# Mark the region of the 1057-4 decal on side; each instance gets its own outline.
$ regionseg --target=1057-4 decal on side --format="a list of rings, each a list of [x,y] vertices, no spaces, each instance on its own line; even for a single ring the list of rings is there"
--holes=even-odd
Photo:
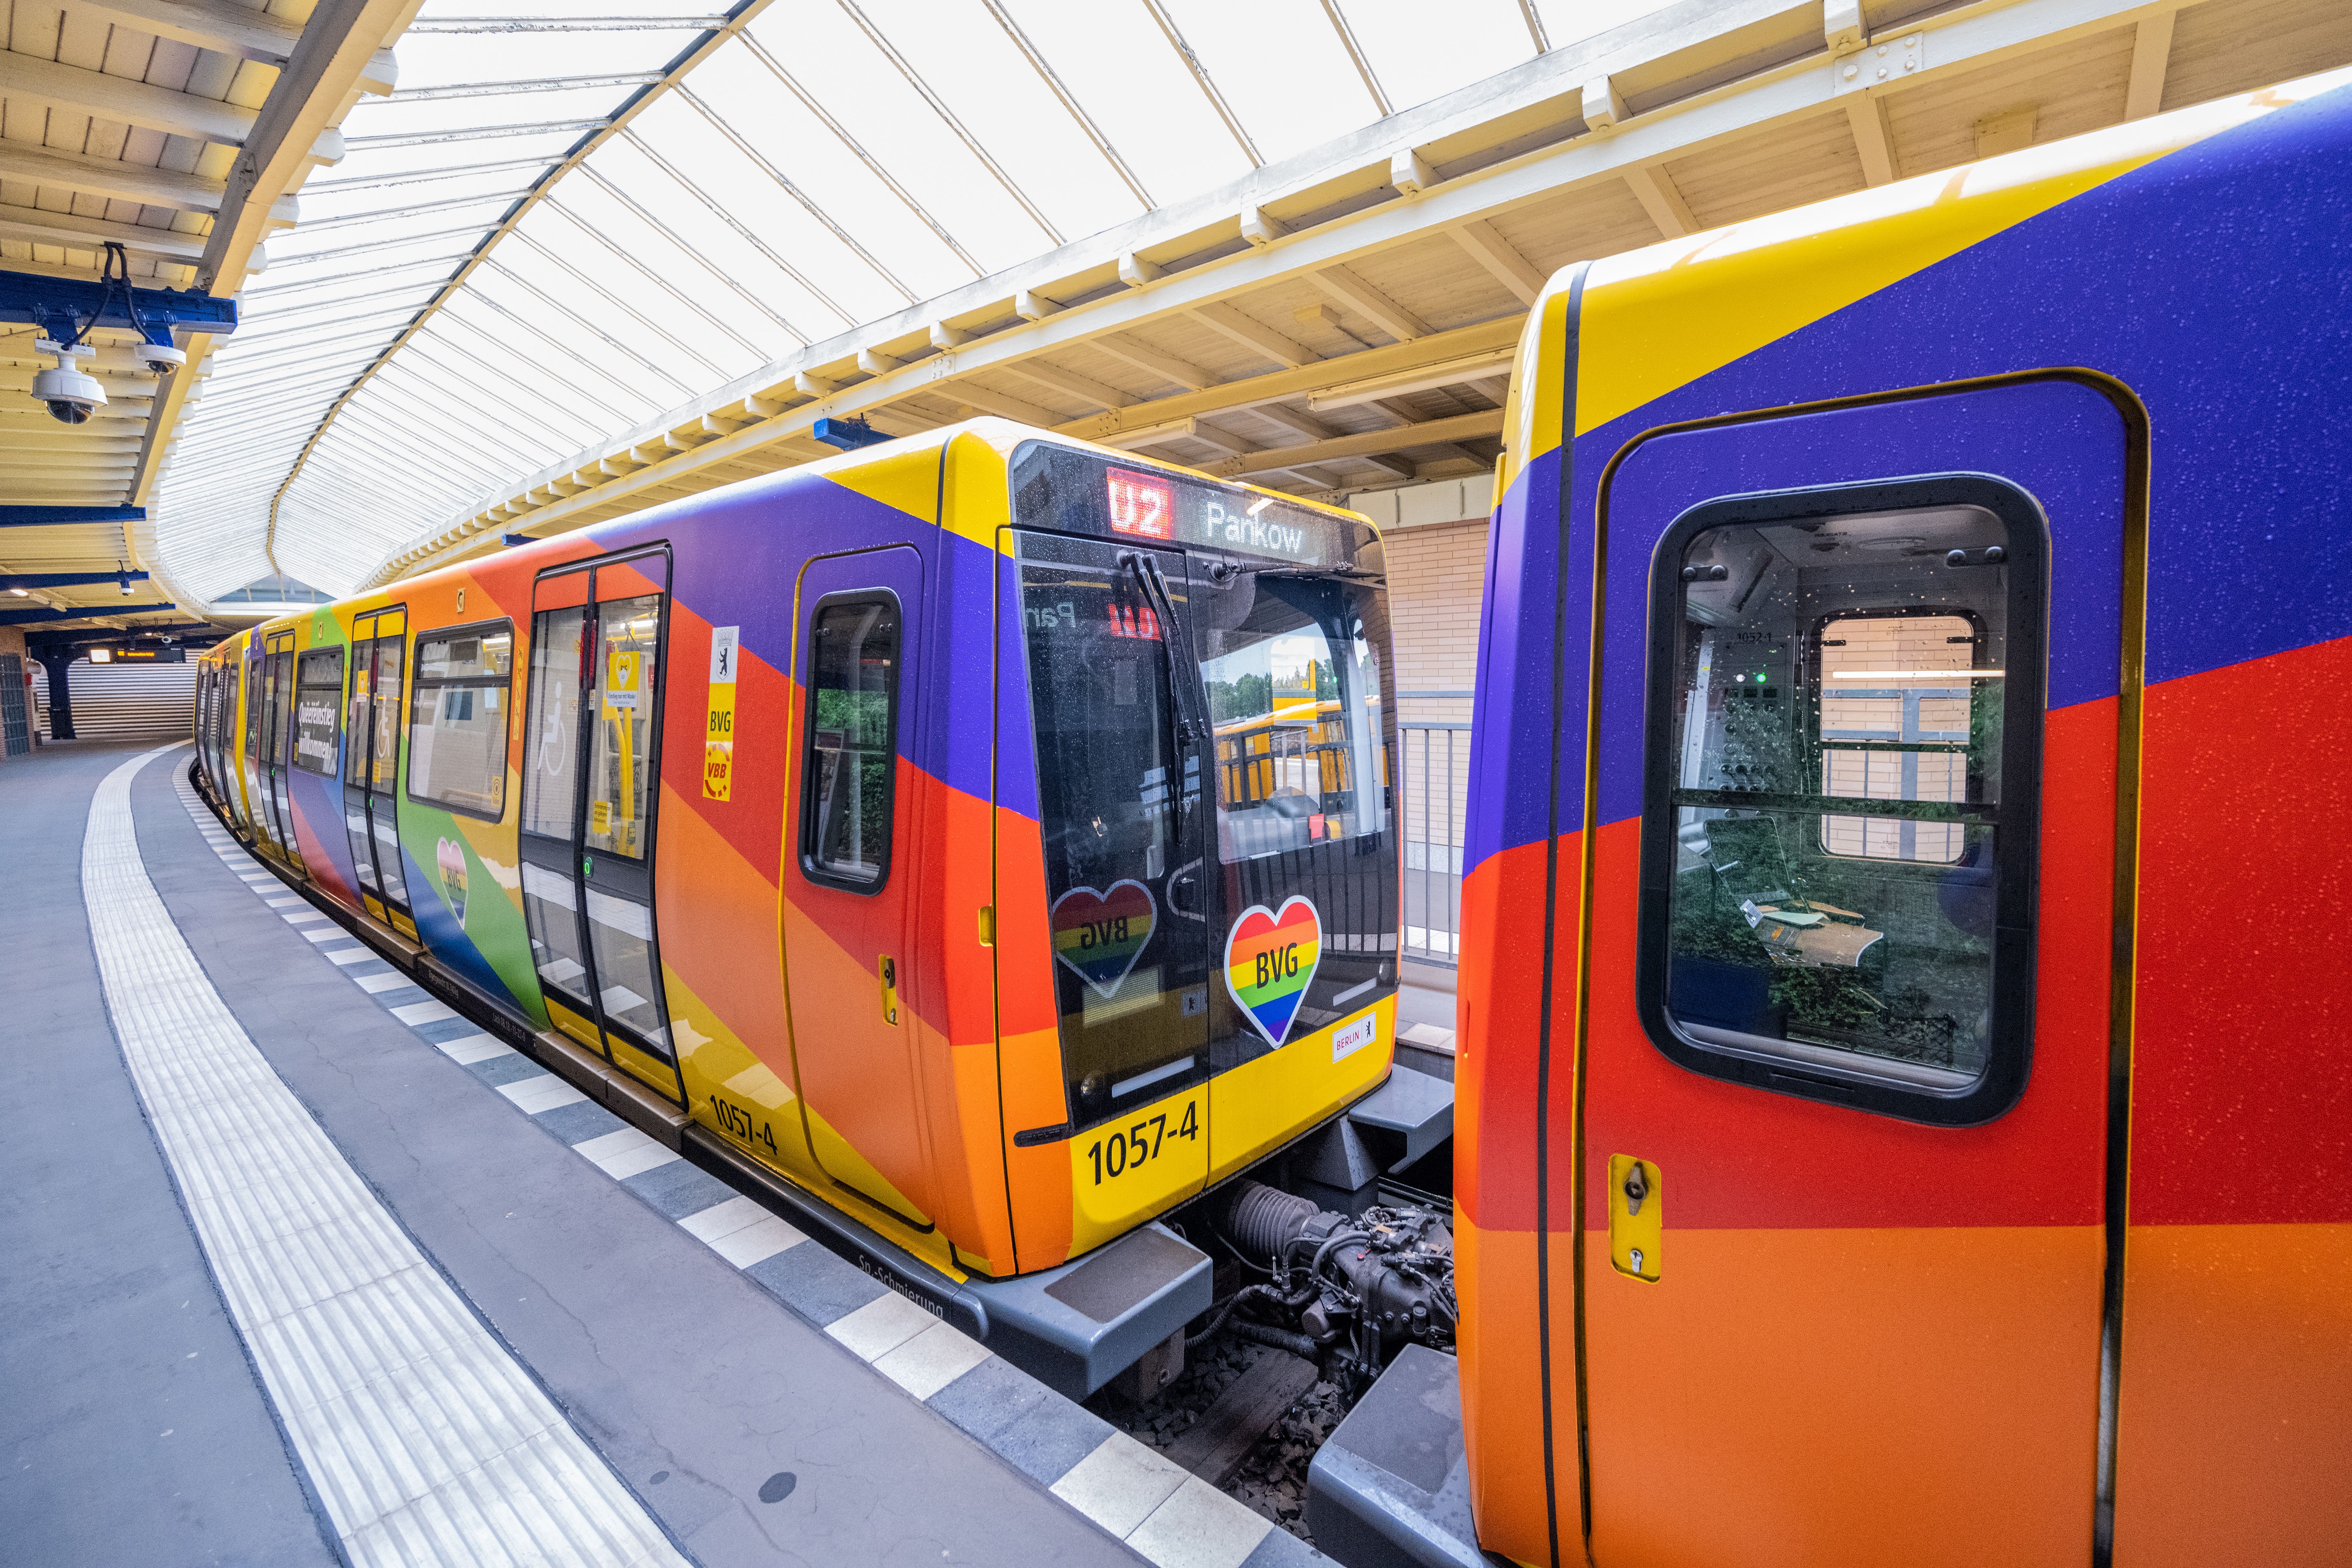
[[[1199,1128],[1196,1101],[1186,1100],[1180,1120],[1171,1127],[1168,1113],[1156,1112],[1124,1128],[1112,1128],[1090,1144],[1086,1152],[1093,1166],[1094,1184],[1099,1187],[1107,1178],[1114,1180],[1157,1159],[1170,1140],[1198,1141]]]

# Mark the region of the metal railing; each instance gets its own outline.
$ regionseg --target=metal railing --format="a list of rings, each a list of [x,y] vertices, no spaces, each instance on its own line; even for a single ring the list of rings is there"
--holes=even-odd
[[[1406,721],[1400,717],[1399,816],[1402,848],[1403,955],[1413,960],[1451,967],[1457,963],[1471,724],[1467,721]],[[1468,700],[1475,693],[1467,689],[1399,690],[1400,703]]]

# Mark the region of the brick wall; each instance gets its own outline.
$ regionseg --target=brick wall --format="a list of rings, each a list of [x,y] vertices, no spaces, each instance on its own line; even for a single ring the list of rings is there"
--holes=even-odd
[[[1475,685],[1476,647],[1488,525],[1484,518],[1454,524],[1391,530],[1384,537],[1399,684],[1403,690],[1466,689]]]

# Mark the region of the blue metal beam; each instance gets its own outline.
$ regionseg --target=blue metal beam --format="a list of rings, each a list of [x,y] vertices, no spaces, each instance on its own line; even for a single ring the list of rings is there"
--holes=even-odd
[[[0,505],[0,528],[72,525],[76,524],[141,521],[145,519],[144,508],[115,505]]]
[[[0,574],[0,591],[15,589],[41,589],[115,584],[126,579],[132,582],[149,581],[150,574],[143,571],[34,574]]]
[[[175,604],[133,604],[114,605],[78,606],[61,610],[45,608],[0,611],[0,626],[34,624],[43,622],[151,614],[178,608]],[[132,635],[128,632],[117,632],[117,637]]]
[[[95,325],[121,330],[137,330],[122,304],[122,287],[109,288],[100,282],[0,270],[0,321],[31,322],[48,331],[51,324],[69,318],[77,326]],[[130,290],[152,342],[159,329],[168,342],[170,329],[176,327],[218,334],[233,333],[238,322],[237,301],[196,291],[136,288]]]
[[[864,417],[855,419],[822,418],[816,421],[810,434],[814,440],[846,450],[885,442],[894,438],[875,428]]]

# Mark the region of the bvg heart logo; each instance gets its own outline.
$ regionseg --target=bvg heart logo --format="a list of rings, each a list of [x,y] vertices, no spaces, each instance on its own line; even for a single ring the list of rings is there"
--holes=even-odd
[[[1279,1048],[1286,1037],[1319,963],[1320,921],[1313,903],[1303,895],[1292,895],[1276,911],[1260,904],[1247,909],[1230,931],[1225,952],[1225,972],[1229,990],[1246,1016],[1273,1047]]]
[[[1049,912],[1055,955],[1104,998],[1113,997],[1136,964],[1156,929],[1156,901],[1149,888],[1139,881],[1124,878],[1104,891],[1089,887],[1072,888],[1055,900]]]
[[[441,886],[452,912],[462,930],[467,900],[467,875],[466,859],[461,846],[454,840],[445,837],[438,840],[436,846],[436,869]]]

